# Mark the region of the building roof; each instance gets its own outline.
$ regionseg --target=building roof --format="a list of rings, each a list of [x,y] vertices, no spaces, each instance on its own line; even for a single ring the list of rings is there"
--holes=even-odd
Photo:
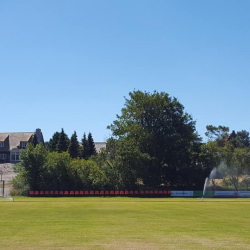
[[[19,146],[21,141],[28,142],[30,139],[33,134],[34,136],[34,132],[12,132],[8,133],[0,133],[0,141],[2,137],[3,138],[6,138],[3,141],[9,136],[9,148],[10,150],[18,147]]]
[[[8,133],[0,133],[0,141],[6,141],[4,140],[8,137]]]

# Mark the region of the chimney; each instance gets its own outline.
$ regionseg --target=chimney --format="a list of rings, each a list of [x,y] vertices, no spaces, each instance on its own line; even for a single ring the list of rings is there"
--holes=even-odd
[[[36,133],[37,138],[38,142],[38,143],[42,143],[43,144],[44,143],[43,136],[41,130],[42,129],[37,128],[35,133]]]

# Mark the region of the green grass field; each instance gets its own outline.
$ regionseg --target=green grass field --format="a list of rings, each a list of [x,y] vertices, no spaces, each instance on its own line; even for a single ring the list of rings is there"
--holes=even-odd
[[[0,230],[0,249],[9,250],[60,249],[65,250],[94,249],[167,249],[250,249],[250,199],[207,199],[203,200],[187,198],[159,198],[153,199],[143,198],[33,198],[16,197],[14,202],[0,202],[0,213],[1,217]]]

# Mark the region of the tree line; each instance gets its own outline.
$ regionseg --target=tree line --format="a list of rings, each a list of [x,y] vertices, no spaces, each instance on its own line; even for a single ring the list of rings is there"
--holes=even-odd
[[[41,189],[58,190],[69,189],[73,190],[88,189],[138,189],[155,188],[191,190],[199,190],[203,188],[205,178],[208,177],[213,168],[218,168],[221,172],[224,188],[249,188],[250,150],[250,143],[249,134],[246,130],[229,132],[229,127],[208,125],[206,135],[207,141],[203,142],[195,127],[195,122],[190,114],[184,111],[184,107],[177,99],[164,92],[150,92],[134,91],[129,93],[129,97],[125,99],[125,104],[115,121],[107,127],[111,130],[112,136],[106,141],[107,147],[97,154],[95,150],[91,132],[88,136],[84,134],[80,144],[75,131],[70,140],[62,129],[61,133],[56,132],[44,148],[42,145],[30,145],[21,153],[20,174],[14,181],[18,187],[26,185],[26,190],[32,189],[43,190]]]
[[[86,160],[90,158],[92,155],[96,155],[97,154],[93,138],[91,133],[89,132],[87,136],[86,135],[85,133],[84,133],[80,143],[79,143],[76,131],[72,134],[71,138],[69,139],[68,135],[65,133],[63,128],[62,127],[61,132],[55,132],[52,137],[46,145],[46,148],[51,152],[68,152],[69,154],[72,158],[76,158],[78,157]]]
[[[217,176],[215,176],[215,179],[221,179],[223,187],[227,189],[236,190],[250,190],[250,143],[249,132],[243,130],[235,132],[234,130],[230,133],[229,127],[223,126],[217,126],[208,125],[206,135],[208,137],[208,141],[205,145],[208,152],[209,151],[216,163],[215,166],[217,171]],[[216,188],[216,184],[213,182],[214,188]]]

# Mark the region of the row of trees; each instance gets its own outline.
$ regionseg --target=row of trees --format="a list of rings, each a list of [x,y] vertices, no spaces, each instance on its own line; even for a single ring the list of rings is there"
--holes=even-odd
[[[13,181],[14,187],[18,189],[25,189],[25,191],[32,190],[74,190],[85,189],[90,187],[95,188],[101,188],[107,185],[107,179],[104,172],[99,167],[95,161],[76,158],[72,158],[68,152],[49,152],[45,147],[40,144],[36,146],[29,143],[25,151],[24,149],[21,154],[21,172]]]
[[[184,111],[184,106],[175,98],[164,92],[155,92],[151,93],[139,91],[129,92],[129,98],[125,99],[125,104],[116,120],[108,127],[113,134],[107,141],[107,148],[98,154],[90,147],[92,139],[91,133],[86,139],[85,133],[80,147],[75,132],[69,141],[62,128],[61,133],[55,133],[48,144],[48,151],[40,146],[30,146],[21,155],[22,180],[32,189],[42,189],[46,188],[55,189],[114,188],[118,189],[125,188],[129,189],[138,188],[155,188],[184,189],[202,189],[205,179],[210,173],[212,169],[223,165],[227,186],[238,189],[243,176],[249,175],[250,157],[250,143],[248,131],[242,131],[229,133],[229,128],[222,126],[216,127],[211,125],[207,126],[207,142],[202,142],[201,137],[196,133],[195,123],[190,115]]]
[[[213,158],[216,160],[217,174],[218,175],[213,178],[222,180],[221,184],[226,188],[238,190],[241,189],[250,189],[250,143],[249,132],[244,130],[236,132],[229,133],[229,127],[221,126],[216,127],[211,125],[207,127],[206,137],[207,136],[209,141],[205,144],[209,151],[213,153]],[[217,186],[213,182],[214,187]]]
[[[96,150],[93,138],[91,133],[89,132],[88,136],[84,133],[80,144],[78,140],[77,134],[75,131],[69,140],[69,136],[65,133],[63,127],[61,131],[62,132],[55,132],[52,137],[46,145],[47,145],[47,149],[51,152],[68,152],[72,158],[77,158],[77,157],[85,159],[85,160],[91,157],[92,155],[96,155]]]

